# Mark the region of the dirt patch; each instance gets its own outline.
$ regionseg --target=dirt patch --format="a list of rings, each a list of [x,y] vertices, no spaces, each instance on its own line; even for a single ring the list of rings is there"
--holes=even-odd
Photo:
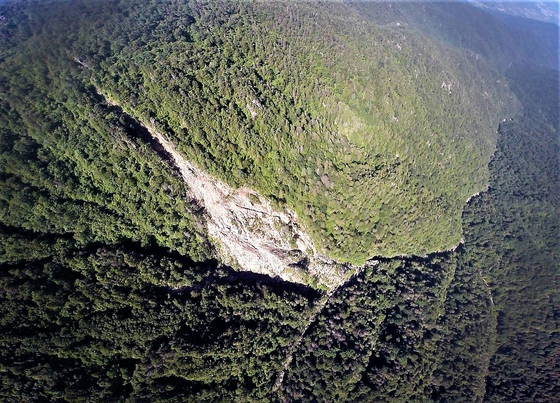
[[[330,265],[323,259],[317,259],[318,254],[311,238],[301,227],[294,212],[287,210],[277,211],[272,208],[270,202],[253,190],[247,188],[233,189],[226,184],[210,176],[185,159],[166,138],[151,125],[146,125],[151,134],[165,149],[170,154],[189,188],[192,197],[203,204],[207,217],[208,233],[217,243],[224,262],[253,272],[277,276],[288,281],[309,283],[308,275],[314,278],[318,283],[331,288],[342,280],[335,267]],[[305,274],[293,267],[305,258],[309,260]]]

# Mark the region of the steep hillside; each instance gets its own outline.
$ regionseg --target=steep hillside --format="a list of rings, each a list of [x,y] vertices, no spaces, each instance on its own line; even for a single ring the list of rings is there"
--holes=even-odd
[[[560,351],[560,268],[559,263],[560,239],[558,235],[560,227],[560,164],[558,158],[560,151],[558,140],[560,132],[558,71],[515,64],[508,72],[508,77],[516,94],[524,106],[523,114],[500,125],[500,138],[496,154],[490,166],[492,177],[490,191],[481,197],[472,208],[468,208],[464,216],[467,245],[474,267],[479,267],[492,290],[497,316],[497,331],[496,350],[490,363],[487,384],[487,400],[494,402],[521,401],[552,402],[560,392],[558,362]]]
[[[514,99],[505,82],[489,64],[471,51],[450,46],[417,29],[368,22],[349,4],[230,2],[202,3],[155,3],[136,8],[131,2],[77,2],[58,2],[13,6],[14,17],[7,11],[3,37],[18,50],[13,56],[5,55],[3,83],[10,107],[25,118],[34,109],[43,109],[41,120],[64,129],[75,124],[74,101],[60,102],[68,91],[77,91],[96,105],[95,92],[108,93],[139,120],[152,121],[190,162],[236,187],[248,185],[279,204],[293,209],[311,233],[317,248],[331,257],[360,264],[373,255],[421,254],[455,246],[461,239],[460,213],[468,197],[485,188],[488,178],[487,163],[495,145],[495,128],[498,120],[511,114]],[[52,105],[33,105],[33,99],[53,97]],[[47,110],[69,109],[70,115]],[[59,85],[70,77],[76,84]],[[26,67],[29,59],[34,61],[32,70]],[[34,140],[43,144],[40,134]],[[86,128],[92,124],[82,118]]]
[[[508,15],[552,23],[558,24],[559,20],[559,6],[558,2],[550,1],[519,1],[515,0],[497,1],[489,1],[465,0],[495,15]]]
[[[0,401],[241,401],[262,402],[317,401],[552,402],[558,394],[558,252],[559,204],[558,125],[558,81],[557,62],[558,33],[542,23],[495,17],[464,3],[116,0],[22,1],[0,5]]]
[[[379,24],[413,28],[450,45],[474,52],[475,57],[483,58],[503,74],[511,63],[529,61],[534,64],[557,69],[558,61],[558,25],[544,23],[519,17],[515,17],[500,13],[493,15],[462,2],[424,2],[419,6],[412,2],[351,2],[359,14]]]

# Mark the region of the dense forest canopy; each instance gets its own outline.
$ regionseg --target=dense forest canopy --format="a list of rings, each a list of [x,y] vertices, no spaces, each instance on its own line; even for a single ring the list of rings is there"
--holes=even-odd
[[[79,93],[95,102],[96,91],[108,95],[143,121],[154,119],[186,156],[210,173],[235,186],[252,186],[264,195],[295,210],[312,233],[317,245],[329,256],[360,264],[373,255],[419,254],[454,247],[461,238],[460,214],[464,202],[473,194],[483,189],[488,180],[487,164],[496,142],[495,129],[499,119],[514,113],[516,105],[505,80],[474,49],[452,46],[416,28],[419,9],[409,12],[411,23],[377,23],[375,15],[384,13],[377,4],[243,2],[155,2],[136,7],[130,2],[84,2],[33,4],[27,13],[19,9],[16,33],[6,27],[8,42],[21,35],[18,54],[6,61],[6,81],[12,85],[17,78],[11,73],[30,58],[37,61],[36,97],[48,92],[69,74],[85,88]],[[366,14],[360,8],[371,6]]]
[[[552,402],[560,393],[560,373],[556,362],[560,352],[559,215],[558,26],[491,14],[464,3],[116,0],[37,1],[25,0],[0,5],[0,399],[6,401],[324,401]],[[253,188],[279,208],[294,210],[324,259],[333,259],[345,276],[339,286],[327,289],[305,273],[305,258],[296,268],[308,284],[297,284],[224,266],[219,239],[208,235],[209,212],[185,182],[174,158],[150,133],[158,130],[187,161],[234,188]]]

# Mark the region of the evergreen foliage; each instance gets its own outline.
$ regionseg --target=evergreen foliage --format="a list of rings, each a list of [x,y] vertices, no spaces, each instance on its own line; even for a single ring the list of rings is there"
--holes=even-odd
[[[524,113],[500,125],[500,139],[496,154],[490,166],[493,177],[490,190],[481,197],[473,208],[465,211],[467,248],[492,289],[497,316],[497,330],[496,351],[490,364],[487,391],[487,400],[496,402],[517,401],[550,402],[560,393],[557,359],[560,352],[559,328],[560,286],[559,256],[560,246],[559,232],[560,224],[559,160],[559,88],[558,71],[524,65],[512,67],[507,73],[518,98],[524,103]]]
[[[544,68],[557,61],[557,33],[540,25],[530,34],[526,24],[497,19],[464,4],[153,1],[14,1],[0,6],[0,116],[0,401],[321,401],[552,402],[559,394],[559,217],[558,72]],[[186,197],[188,190],[164,150],[151,141],[138,122],[151,120],[169,136],[183,154],[205,170],[235,186],[252,186],[278,203],[295,209],[313,234],[318,247],[335,257],[358,263],[373,255],[384,255],[331,293],[221,266],[206,235],[204,210]],[[135,114],[133,119],[108,106],[98,92],[108,94]],[[422,254],[456,245],[462,236],[465,240],[456,250],[419,256],[389,257],[401,253]],[[489,190],[463,203],[490,182]]]
[[[245,2],[177,3],[155,2],[136,7],[132,1],[67,2],[35,3],[17,12],[24,18],[11,33],[7,24],[5,36],[20,37],[17,54],[5,60],[6,94],[22,92],[21,108],[29,109],[25,103],[44,95],[27,96],[26,82],[39,81],[45,89],[52,87],[67,91],[60,81],[71,79],[76,96],[93,98],[97,90],[109,95],[142,121],[154,120],[186,156],[205,170],[235,186],[248,185],[264,195],[295,210],[311,232],[318,246],[332,258],[359,263],[374,255],[422,254],[451,247],[461,240],[461,208],[470,195],[483,189],[488,179],[487,163],[495,144],[495,126],[499,117],[512,112],[515,103],[505,81],[485,61],[470,50],[448,45],[412,27],[380,25],[363,18],[354,5],[337,4]],[[23,65],[32,58],[38,77],[28,77]],[[63,124],[68,114],[58,115]],[[66,103],[81,104],[70,98]],[[11,108],[20,113],[10,99]],[[93,109],[90,103],[82,111]]]

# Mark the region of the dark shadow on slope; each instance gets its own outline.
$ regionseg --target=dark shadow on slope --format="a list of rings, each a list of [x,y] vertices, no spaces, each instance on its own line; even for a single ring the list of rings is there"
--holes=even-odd
[[[247,271],[238,271],[228,266],[222,265],[215,259],[211,259],[200,262],[195,261],[189,257],[167,248],[155,245],[143,246],[139,242],[126,241],[115,245],[109,245],[101,243],[91,243],[79,253],[94,253],[101,249],[110,250],[119,250],[141,258],[150,256],[157,259],[168,258],[182,263],[184,267],[189,268],[195,272],[204,273],[202,279],[194,285],[175,289],[170,287],[162,287],[154,286],[150,289],[153,293],[163,295],[172,294],[176,296],[189,293],[196,290],[200,290],[212,284],[225,285],[259,285],[268,287],[270,291],[280,296],[286,293],[294,293],[305,297],[312,302],[322,296],[321,292],[307,285],[285,281],[279,277],[272,277],[264,274],[260,274]]]
[[[120,124],[123,128],[128,136],[133,139],[140,139],[151,147],[161,159],[167,163],[172,168],[175,173],[180,174],[180,172],[175,163],[172,156],[167,152],[160,142],[153,137],[145,126],[125,112],[120,106],[108,103],[104,96],[98,93],[95,88],[90,88],[90,94],[98,103],[103,105],[117,116]]]

